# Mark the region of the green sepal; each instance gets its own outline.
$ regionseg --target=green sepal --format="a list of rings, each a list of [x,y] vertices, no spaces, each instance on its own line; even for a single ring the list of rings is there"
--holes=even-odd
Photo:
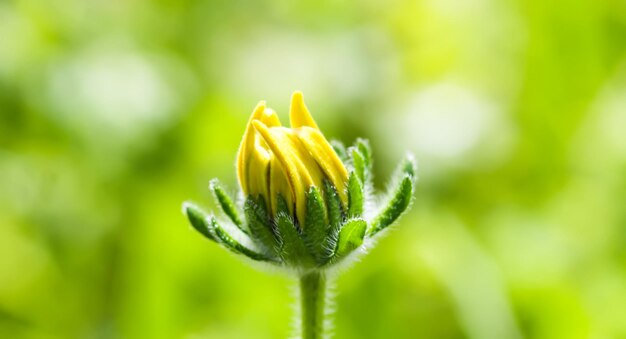
[[[368,232],[368,236],[372,236],[390,225],[406,210],[410,203],[413,195],[413,178],[410,174],[404,173],[402,178],[398,183],[390,200],[381,212],[374,219]]]
[[[337,229],[340,225],[344,218],[343,214],[343,210],[341,201],[336,189],[329,181],[325,180],[324,183],[324,197],[326,202],[328,214],[328,221],[329,231]]]
[[[213,216],[209,216],[210,227],[215,235],[224,246],[235,253],[242,254],[251,259],[259,261],[276,261],[276,260],[260,253],[254,251],[243,245],[236,240],[222,227],[218,224],[216,220]]]
[[[401,163],[399,169],[400,173],[410,175],[412,178],[414,183],[417,177],[416,175],[417,167],[413,155],[409,154],[407,154]]]
[[[349,177],[348,184],[348,196],[349,200],[348,213],[348,218],[360,217],[363,213],[363,206],[364,202],[363,191],[363,185],[358,176],[355,172],[351,172]]]
[[[364,166],[364,178],[363,180],[364,186],[369,186],[371,190],[373,175],[373,166],[372,153],[370,145],[368,140],[359,138],[357,139],[355,147],[358,149],[363,158]]]
[[[372,154],[370,145],[368,140],[360,138],[359,137],[356,141],[355,146],[359,151],[362,154],[364,161],[366,169],[371,169],[372,165]]]
[[[359,180],[363,183],[365,182],[366,162],[365,163],[364,155],[356,148],[351,147],[350,149],[350,153],[352,158],[352,163],[354,168],[354,172],[357,176]]]
[[[320,192],[316,187],[311,187],[306,196],[306,212],[305,221],[302,230],[303,237],[307,246],[312,254],[318,261],[322,261],[327,256],[327,252],[325,249],[325,240],[327,233],[328,218],[324,201]]]
[[[278,194],[276,203],[277,209],[277,216],[275,219],[276,229],[280,239],[280,257],[290,265],[298,267],[306,266],[308,267],[314,265],[314,259],[308,249],[292,217],[290,217],[290,211],[286,201],[282,195]]]
[[[335,261],[340,260],[362,245],[365,235],[367,227],[367,223],[361,219],[353,219],[346,222],[341,229],[337,238],[335,252],[332,259]]]
[[[348,158],[348,156],[345,145],[340,141],[336,140],[331,140],[330,143],[332,147],[342,161],[342,162],[346,162]]]
[[[209,187],[219,204],[221,208],[229,219],[241,230],[245,233],[249,232],[244,228],[242,219],[240,217],[236,207],[231,198],[222,188],[219,183],[218,179],[212,179],[210,182]]]
[[[267,212],[266,204],[263,197],[259,195],[256,199],[252,196],[249,196],[244,203],[244,213],[246,217],[248,227],[251,236],[268,254],[277,254],[278,244],[278,240],[274,232],[273,227]]]
[[[292,266],[299,267],[310,267],[314,266],[315,262],[291,218],[290,218],[288,214],[280,213],[275,219],[277,231],[280,235],[280,248],[279,255],[282,260]]]
[[[345,214],[342,203],[336,189],[329,181],[324,181],[324,194],[327,206],[329,223],[324,246],[326,250],[326,255],[331,255],[334,251],[336,238],[342,224],[345,219]],[[325,258],[326,261],[329,258]]]
[[[200,208],[194,204],[186,201],[183,205],[183,211],[193,228],[207,238],[218,243],[219,241],[211,231],[210,228],[211,226],[209,222],[209,215]]]
[[[285,198],[281,195],[283,194],[278,193],[277,195],[276,206],[276,210],[277,210],[276,214],[278,215],[282,214],[287,215],[291,215],[291,213],[288,205]]]

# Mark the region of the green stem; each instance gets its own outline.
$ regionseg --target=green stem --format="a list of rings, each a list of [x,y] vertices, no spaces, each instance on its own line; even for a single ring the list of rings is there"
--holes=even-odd
[[[324,273],[320,271],[313,271],[300,276],[300,295],[302,311],[302,339],[322,339],[324,331],[326,280]]]

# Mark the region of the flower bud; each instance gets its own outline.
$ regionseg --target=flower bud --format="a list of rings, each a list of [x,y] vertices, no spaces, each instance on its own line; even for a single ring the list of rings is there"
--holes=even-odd
[[[290,107],[290,128],[282,126],[277,115],[261,101],[254,110],[248,122],[237,156],[237,175],[245,200],[236,203],[216,179],[212,180],[209,187],[213,193],[223,216],[206,213],[197,205],[186,201],[182,208],[193,228],[210,240],[237,254],[253,260],[292,269],[300,275],[313,270],[324,270],[362,252],[373,244],[373,239],[386,230],[407,210],[411,202],[416,178],[416,167],[411,155],[400,163],[387,192],[381,196],[375,197],[372,182],[372,154],[367,140],[357,139],[354,145],[347,148],[339,142],[329,143],[317,126],[306,107],[301,92],[294,92]]]

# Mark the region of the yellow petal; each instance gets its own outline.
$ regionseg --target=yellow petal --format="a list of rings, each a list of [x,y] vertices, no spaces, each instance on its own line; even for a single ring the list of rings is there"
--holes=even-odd
[[[268,177],[270,168],[271,154],[259,143],[263,140],[257,139],[254,146],[254,150],[246,161],[245,170],[245,182],[248,191],[245,193],[255,196],[262,195],[263,197],[267,197],[269,193],[269,186]]]
[[[244,194],[248,194],[249,190],[247,183],[248,179],[246,178],[247,172],[247,167],[251,166],[247,162],[251,155],[258,146],[268,148],[264,143],[259,144],[256,140],[259,138],[251,123],[255,120],[260,120],[268,126],[280,126],[280,122],[276,113],[272,110],[266,107],[265,101],[260,101],[255,108],[249,120],[238,151],[237,160],[237,174],[240,185]]]
[[[303,164],[302,161],[295,156],[291,141],[284,129],[276,127],[271,129],[266,126],[256,119],[252,123],[255,128],[264,139],[273,154],[277,158],[288,181],[295,201],[296,209],[296,214],[301,224],[303,224],[306,210],[306,193],[310,187],[315,185],[307,169]]]
[[[254,150],[255,131],[252,125],[252,121],[261,118],[265,109],[266,101],[260,101],[255,108],[249,120],[238,151],[237,160],[237,174],[240,185],[244,193],[248,193],[245,164],[246,161]]]
[[[319,129],[308,110],[304,102],[303,95],[301,91],[297,91],[292,94],[290,109],[290,124],[292,128],[297,128],[302,126],[306,126],[314,128],[319,130]]]
[[[270,172],[269,176],[270,188],[269,202],[271,207],[272,215],[276,216],[277,212],[277,203],[279,193],[284,198],[289,210],[290,214],[293,214],[294,207],[293,204],[293,198],[292,191],[281,164],[276,156],[272,156],[272,159],[270,163]]]
[[[276,115],[275,111],[270,108],[265,108],[260,118],[256,118],[264,124],[269,127],[276,127],[281,126],[281,124],[277,114]]]
[[[289,149],[292,153],[302,164],[308,173],[314,185],[318,187],[322,187],[324,176],[323,171],[309,152],[306,147],[301,141],[293,129],[284,128],[280,128],[280,132],[285,134],[287,137]],[[270,130],[278,130],[275,128],[270,128]]]
[[[346,183],[348,179],[348,173],[343,163],[332,147],[320,131],[309,127],[300,127],[296,132],[300,140],[327,177],[336,188],[345,208],[348,203],[348,199],[345,188]]]

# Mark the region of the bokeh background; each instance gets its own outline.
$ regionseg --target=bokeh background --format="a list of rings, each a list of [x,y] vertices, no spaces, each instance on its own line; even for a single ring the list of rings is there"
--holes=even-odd
[[[0,338],[286,338],[291,332],[294,282],[281,274],[261,272],[199,236],[187,224],[179,209],[186,198],[211,207],[207,181],[216,176],[235,193],[234,158],[246,121],[257,101],[263,98],[286,119],[289,97],[294,89],[303,90],[309,107],[328,137],[351,143],[358,135],[371,139],[375,156],[376,185],[382,190],[395,162],[409,149],[418,157],[420,178],[413,209],[369,255],[337,280],[336,338],[606,339],[626,337],[626,3],[622,0],[479,0],[254,1],[167,0],[0,0]]]

